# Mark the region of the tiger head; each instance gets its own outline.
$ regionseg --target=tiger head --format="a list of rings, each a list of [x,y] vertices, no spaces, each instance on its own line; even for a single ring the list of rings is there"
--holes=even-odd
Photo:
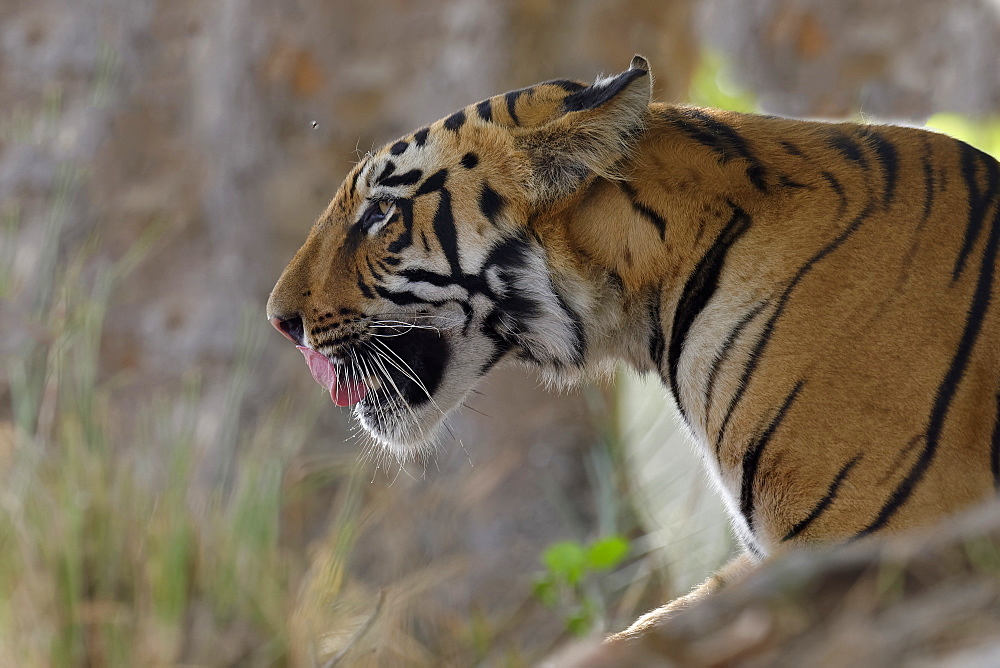
[[[584,323],[601,297],[590,290],[566,245],[542,230],[552,213],[566,208],[595,177],[613,177],[644,127],[652,85],[645,60],[636,56],[627,71],[588,85],[566,80],[551,81],[484,100],[386,146],[362,161],[352,170],[274,287],[266,308],[271,323],[303,352],[315,379],[328,389],[335,404],[350,407],[364,428],[400,459],[420,453],[432,445],[437,427],[494,365],[508,358],[523,360],[560,378],[578,373],[596,357]]]

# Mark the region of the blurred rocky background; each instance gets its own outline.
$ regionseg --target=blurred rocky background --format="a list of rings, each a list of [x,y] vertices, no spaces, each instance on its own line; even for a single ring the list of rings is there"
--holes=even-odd
[[[767,112],[801,116],[873,118],[919,123],[942,110],[986,118],[1000,110],[1000,4],[994,1],[822,0],[578,0],[283,1],[5,0],[0,6],[0,470],[4,480],[0,549],[14,555],[0,561],[0,661],[6,665],[321,664],[347,650],[351,662],[406,664],[534,661],[561,641],[576,614],[590,628],[621,627],[635,614],[706,576],[731,550],[720,515],[674,426],[635,416],[666,401],[655,385],[549,394],[520,369],[497,371],[451,425],[452,437],[429,469],[381,470],[358,458],[345,415],[324,403],[296,352],[268,328],[262,310],[270,287],[353,162],[373,147],[488,95],[555,77],[587,79],[624,68],[636,51],[647,56],[656,76],[656,100],[702,102],[706,76],[720,101],[739,88]],[[555,610],[542,604],[532,581],[545,547],[562,539],[584,545],[607,535],[625,536],[632,552],[615,575],[562,595]]]

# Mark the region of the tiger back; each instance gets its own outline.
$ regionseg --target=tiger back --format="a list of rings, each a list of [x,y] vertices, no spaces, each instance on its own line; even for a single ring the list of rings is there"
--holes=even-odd
[[[915,128],[805,121],[652,103],[648,64],[638,56],[625,72],[588,85],[560,79],[484,100],[386,146],[355,166],[278,282],[268,302],[268,318],[301,348],[314,375],[338,405],[348,405],[374,440],[399,459],[428,453],[441,422],[493,366],[514,359],[539,370],[554,383],[568,383],[624,365],[659,376],[701,451],[745,552],[695,592],[642,618],[623,637],[635,634],[791,545],[851,540],[926,525],[996,494],[1000,481],[1000,318],[996,284],[1000,238],[1000,166],[992,157],[949,137]]]

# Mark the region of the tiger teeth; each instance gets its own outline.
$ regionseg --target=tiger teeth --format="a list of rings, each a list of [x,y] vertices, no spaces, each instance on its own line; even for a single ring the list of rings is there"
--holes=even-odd
[[[374,377],[369,377],[365,379],[365,383],[369,390],[373,391],[377,391],[381,389],[382,383],[378,378]]]

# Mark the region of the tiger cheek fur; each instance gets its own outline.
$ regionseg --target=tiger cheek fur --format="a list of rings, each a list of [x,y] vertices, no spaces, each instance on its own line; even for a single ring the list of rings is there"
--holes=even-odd
[[[995,494],[1000,484],[1000,318],[995,287],[1000,243],[1000,165],[987,155],[951,138],[914,128],[813,122],[652,103],[648,65],[638,56],[626,71],[588,85],[559,79],[484,100],[384,147],[354,168],[275,287],[267,307],[272,323],[303,349],[314,375],[339,405],[352,405],[364,428],[399,458],[425,453],[441,421],[494,365],[508,359],[521,360],[557,383],[570,383],[621,363],[661,377],[727,506],[745,552],[691,595],[645,616],[620,638],[640,633],[678,608],[740,576],[763,559],[797,544],[844,541],[926,525]]]

